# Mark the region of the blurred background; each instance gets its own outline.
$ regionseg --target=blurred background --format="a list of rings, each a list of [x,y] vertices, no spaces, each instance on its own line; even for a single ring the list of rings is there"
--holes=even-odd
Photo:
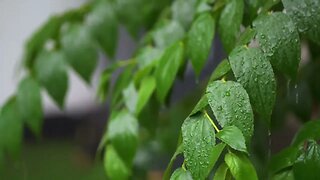
[[[0,179],[52,180],[61,179],[106,179],[100,156],[96,154],[96,150],[105,129],[105,125],[109,115],[108,104],[97,104],[96,92],[99,75],[109,63],[106,57],[100,55],[98,68],[95,72],[91,86],[87,85],[72,71],[68,71],[70,80],[69,90],[66,99],[66,106],[65,111],[61,111],[53,102],[45,92],[43,92],[43,100],[45,115],[42,138],[37,140],[26,128],[24,143],[19,160],[9,160],[4,173],[0,174]],[[172,93],[169,107],[160,109],[158,124],[151,124],[159,127],[153,139],[140,146],[135,161],[135,172],[144,174],[147,179],[161,179],[161,175],[174,151],[182,122],[187,116],[201,96],[211,73],[220,61],[226,57],[218,37],[213,41],[213,47],[207,64],[199,79],[196,79],[189,63],[183,77],[177,79]],[[0,0],[0,105],[4,104],[8,97],[15,92],[18,83],[23,74],[21,62],[23,53],[24,43],[33,32],[52,15],[73,8],[78,7],[86,1],[82,0],[30,0],[26,1],[14,0]],[[284,97],[279,98],[275,110],[271,140],[262,139],[255,139],[253,143],[259,153],[264,154],[264,148],[270,144],[272,153],[277,152],[288,145],[303,120],[314,117],[319,117],[319,110],[318,105],[314,106],[312,96],[307,97],[301,92],[305,90],[305,85],[296,86],[296,83],[284,83]],[[129,59],[137,47],[136,43],[122,26],[119,31],[119,41],[116,59]],[[290,111],[300,105],[309,108],[311,112],[302,111],[302,117]],[[256,124],[256,133],[267,133],[263,126]],[[304,62],[310,59],[307,48],[302,54]],[[283,126],[287,127],[285,133],[279,129]],[[147,168],[147,172],[141,171]]]

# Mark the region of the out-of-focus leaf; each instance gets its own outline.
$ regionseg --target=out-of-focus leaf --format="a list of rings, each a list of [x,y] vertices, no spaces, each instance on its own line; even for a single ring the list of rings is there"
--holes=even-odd
[[[300,179],[312,180],[316,180],[320,179],[320,173],[318,172],[320,168],[320,147],[317,143],[316,141],[309,141],[306,151],[301,154],[297,161],[294,165],[293,168],[293,172],[295,179],[299,180]]]
[[[242,46],[234,49],[231,53],[229,57],[229,61],[234,74],[238,82],[242,84],[242,85],[248,93],[252,105],[254,110],[261,115],[266,122],[269,123],[275,101],[276,95],[276,83],[274,75],[271,64],[264,55],[260,49],[254,48],[249,48]]]
[[[240,180],[257,180],[258,178],[255,169],[248,158],[243,154],[238,153],[236,154],[230,152],[225,155],[225,161],[229,168],[231,173],[235,179]]]
[[[67,32],[63,34],[61,41],[63,50],[66,56],[67,60],[72,67],[85,81],[89,83],[91,79],[93,73],[97,64],[97,51],[88,29],[85,27],[78,25],[72,25]]]
[[[26,66],[30,68],[32,67],[37,54],[39,53],[47,40],[51,38],[54,38],[58,33],[62,22],[60,18],[56,16],[51,16],[48,21],[44,24],[27,40],[25,48],[24,57],[24,62]]]
[[[117,105],[117,104],[121,99],[122,90],[126,87],[127,87],[130,82],[130,80],[132,77],[132,71],[133,67],[131,66],[125,68],[117,78],[114,86],[112,92],[112,100],[111,105],[113,106]]]
[[[220,62],[220,63],[216,68],[212,74],[210,78],[210,82],[217,80],[227,74],[231,69],[231,67],[227,59],[225,59]]]
[[[296,161],[298,154],[298,148],[296,147],[288,147],[272,157],[270,163],[269,168],[269,172],[273,173],[271,174],[278,172],[283,169],[292,166],[295,162]]]
[[[206,94],[204,94],[194,108],[191,113],[190,116],[196,114],[198,112],[203,110],[203,108],[204,110],[207,105],[208,107],[208,100]]]
[[[240,30],[240,26],[242,22],[244,4],[242,0],[230,0],[225,6],[221,13],[218,25],[218,30],[223,46],[227,53],[231,52],[231,51],[235,46],[237,37]]]
[[[181,24],[186,29],[188,29],[194,17],[196,9],[195,7],[196,7],[198,3],[197,0],[175,0],[171,6],[172,14],[173,19]]]
[[[114,66],[113,64],[112,66],[108,67],[101,73],[98,87],[97,91],[97,95],[99,99],[101,102],[105,101],[107,96],[109,92],[110,82],[112,75],[116,68],[115,64]]]
[[[163,49],[180,40],[185,37],[185,31],[181,25],[178,22],[174,21],[166,21],[163,26],[160,27],[153,32],[153,36],[154,42],[157,48],[159,48]]]
[[[246,45],[254,38],[256,34],[256,30],[249,27],[248,28],[247,27],[243,33],[242,31],[242,33],[238,39],[237,42],[237,46]]]
[[[222,180],[226,179],[227,174],[228,170],[228,166],[224,163],[222,163],[218,168],[215,173],[214,176],[213,180]]]
[[[193,180],[193,179],[190,172],[187,170],[181,169],[183,168],[179,168],[175,170],[175,171],[170,178],[170,180]]]
[[[295,180],[294,175],[292,170],[284,170],[286,171],[282,171],[276,174],[271,177],[271,180]]]
[[[177,42],[166,49],[158,64],[157,68],[155,72],[156,77],[157,87],[156,91],[159,99],[163,103],[170,89],[173,84],[179,69],[183,61],[184,53],[184,46],[181,42]]]
[[[309,139],[318,140],[320,139],[320,130],[319,132],[320,126],[320,120],[313,120],[315,121],[310,121],[304,124],[302,128],[298,131],[292,142],[293,147],[294,146],[298,146],[301,145],[304,141]]]
[[[138,98],[138,93],[133,82],[131,82],[123,91],[124,103],[125,101],[126,106],[130,112],[134,114],[136,110]]]
[[[257,32],[257,37],[262,50],[270,60],[272,65],[276,67],[280,71],[281,71],[290,77],[295,80],[300,60],[300,41],[298,32],[295,26],[289,17],[285,14],[281,12],[276,12],[276,13],[261,15],[252,23]],[[273,27],[271,32],[270,27]]]
[[[104,51],[106,53],[112,58],[114,57],[116,51],[118,35],[118,24],[116,16],[112,4],[107,1],[103,0],[96,4],[91,13],[88,15],[87,20],[87,24],[89,27],[89,29],[93,36],[100,45],[101,47]]]
[[[320,25],[320,2],[317,0],[282,0],[282,2],[286,11],[295,24],[295,25],[301,33],[305,35],[311,40],[320,44],[320,33],[319,29]]]
[[[208,85],[207,90],[207,97],[211,108],[217,120],[222,127],[233,125],[239,128],[243,134],[247,143],[250,142],[251,137],[253,134],[253,114],[248,95],[244,88],[239,83],[231,81],[223,82],[225,81],[213,81]]]
[[[63,108],[65,100],[65,98],[68,88],[68,77],[66,65],[66,59],[63,53],[58,51],[54,52],[50,52],[44,51],[43,52],[39,54],[36,60],[35,67],[37,78],[40,82],[46,89],[49,94],[60,107],[61,108]]]
[[[220,140],[224,142],[232,148],[239,151],[246,152],[247,152],[247,150],[244,137],[241,131],[235,126],[226,126],[216,134],[216,137],[220,139]]]
[[[143,48],[138,54],[135,59],[136,59],[140,68],[144,68],[148,66],[161,58],[163,51],[159,49],[155,48],[151,46],[146,46],[148,47]]]
[[[137,149],[138,141],[138,123],[135,117],[125,110],[124,110],[119,113],[113,118],[111,120],[108,128],[108,132],[107,136],[109,140],[110,140],[118,154],[124,162],[125,162],[130,165],[131,164]]]
[[[174,154],[170,160],[170,161],[164,173],[163,178],[165,180],[169,179],[169,177],[171,174],[172,167],[176,158],[179,154],[183,153],[183,146],[181,143],[177,148]],[[191,174],[190,175],[191,177]]]
[[[131,174],[131,173],[126,164],[121,158],[114,147],[112,145],[108,145],[105,150],[104,161],[105,170],[108,177],[112,180],[124,180],[128,179]]]
[[[193,22],[190,30],[189,33],[188,31],[186,48],[192,64],[195,71],[198,77],[207,60],[210,52],[211,48],[212,41],[215,33],[215,22],[211,14],[208,12],[209,13],[204,13],[198,16],[194,22]]]
[[[43,114],[41,97],[39,84],[31,77],[27,77],[21,81],[18,86],[17,96],[16,99],[19,111],[23,120],[28,126],[31,130],[36,136],[40,136],[41,132],[41,129],[43,121]]]
[[[23,133],[23,124],[18,108],[15,97],[11,97],[5,104],[2,108],[1,112],[0,113],[0,130],[1,134],[0,139],[0,153],[2,154],[4,150],[5,151],[12,155],[17,157],[19,155],[21,148]],[[0,159],[3,160],[4,162],[4,159]]]
[[[135,114],[139,114],[150,98],[156,86],[156,82],[154,77],[150,76],[147,76],[142,80],[138,94],[138,96],[136,108]]]

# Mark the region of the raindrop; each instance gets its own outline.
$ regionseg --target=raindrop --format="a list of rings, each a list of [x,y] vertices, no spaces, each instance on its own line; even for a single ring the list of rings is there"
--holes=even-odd
[[[295,94],[296,92],[295,97],[295,103],[298,104],[299,102],[299,92],[297,90],[297,85],[296,83],[294,87],[295,89]]]
[[[230,91],[226,91],[225,95],[228,96],[230,96]]]

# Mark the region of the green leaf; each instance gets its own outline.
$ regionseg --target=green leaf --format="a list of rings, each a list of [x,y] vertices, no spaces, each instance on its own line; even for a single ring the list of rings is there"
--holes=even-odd
[[[57,35],[59,31],[62,22],[60,18],[56,16],[51,16],[48,21],[41,26],[27,41],[25,47],[24,58],[24,62],[27,67],[31,68],[37,55],[42,49],[47,40],[51,38],[55,38]]]
[[[108,145],[105,150],[104,163],[105,170],[107,174],[108,178],[109,178],[112,180],[124,180],[128,179],[131,173],[130,171],[119,155],[115,149],[112,145]]]
[[[112,143],[119,155],[127,164],[131,164],[133,159],[135,155],[138,144],[138,123],[134,116],[133,116],[125,110],[124,110],[119,113],[113,118],[111,120],[108,129],[108,134],[107,136]]]
[[[301,179],[316,180],[320,179],[320,173],[318,172],[320,168],[320,147],[317,143],[316,141],[310,141],[308,145],[307,150],[302,154],[301,155],[296,162],[293,167],[293,171],[295,179]]]
[[[163,49],[182,39],[185,35],[185,31],[181,25],[178,22],[174,21],[166,21],[163,26],[162,26],[155,30],[152,34],[154,41],[156,47],[162,49]]]
[[[171,173],[172,167],[174,163],[176,158],[179,154],[183,153],[183,146],[181,143],[177,148],[174,154],[170,160],[170,161],[164,173],[163,178],[164,180],[169,179],[169,177]],[[191,174],[190,175],[191,177]]]
[[[196,114],[198,112],[203,111],[201,110],[205,109],[206,106],[208,106],[208,100],[206,94],[204,94],[194,108],[191,113],[190,116]]]
[[[231,69],[231,67],[227,59],[224,59],[224,61],[223,59],[215,69],[210,78],[210,79],[209,83],[210,82],[217,80],[222,77],[226,75]]]
[[[283,4],[284,7],[287,13],[293,21],[300,32],[305,35],[311,40],[320,44],[320,33],[319,29],[320,25],[320,2],[317,0],[282,0]]]
[[[225,161],[229,168],[231,173],[236,180],[257,180],[258,178],[255,170],[253,166],[250,161],[244,154],[238,153],[237,154],[229,152],[225,156]]]
[[[196,73],[199,77],[199,75],[207,60],[211,49],[212,42],[215,32],[215,22],[213,18],[209,12],[208,13],[204,13],[198,16],[197,18],[193,23],[187,37],[187,42],[186,46],[188,54],[191,60],[191,62]]]
[[[285,14],[280,12],[269,14],[259,16],[253,23],[253,25],[257,31],[257,37],[262,50],[270,60],[271,64],[280,71],[286,74],[291,78],[295,79],[297,72],[300,60],[301,53],[300,48],[300,41],[298,32],[295,26],[289,17]],[[272,27],[272,31],[270,31],[270,27]]]
[[[296,161],[298,154],[298,150],[300,150],[296,147],[288,147],[272,157],[270,163],[269,168],[269,172],[273,173],[271,174],[278,172],[283,169],[292,166],[295,162]]]
[[[182,43],[183,42],[177,42],[166,49],[158,64],[157,68],[155,72],[157,85],[157,93],[158,97],[161,102],[165,102],[164,101],[170,89],[173,84],[177,74],[180,66],[182,65],[184,54],[184,47]]]
[[[207,95],[210,106],[217,120],[222,127],[233,125],[239,128],[243,134],[247,143],[250,142],[251,137],[253,134],[253,114],[248,95],[244,88],[239,83],[231,81],[223,82],[225,81],[214,81],[208,85],[207,90]]]
[[[163,51],[159,49],[155,48],[151,46],[148,46],[142,49],[142,50],[138,52],[138,54],[135,59],[136,59],[140,68],[144,68],[148,66],[156,61],[157,61],[161,58]]]
[[[181,168],[176,169],[175,171],[170,178],[170,180],[193,180],[193,179],[190,172]]]
[[[116,106],[119,101],[120,100],[123,89],[127,87],[130,82],[130,81],[132,77],[132,71],[133,67],[131,66],[129,66],[120,73],[117,78],[114,86],[112,92],[112,99],[111,106]]]
[[[97,52],[93,41],[90,35],[90,34],[86,28],[79,25],[72,25],[68,30],[67,32],[63,34],[61,41],[63,50],[66,55],[67,59],[67,60],[72,67],[85,81],[89,83],[91,79],[91,77],[94,71],[97,64]]]
[[[97,95],[99,99],[101,102],[105,101],[107,96],[109,92],[110,82],[111,77],[117,66],[113,65],[109,66],[111,67],[108,67],[101,73],[98,87],[97,91]]]
[[[228,167],[225,163],[222,163],[218,168],[215,173],[214,176],[213,180],[222,180],[226,179],[227,173],[229,168]]]
[[[315,121],[310,121],[304,124],[302,128],[298,131],[293,140],[292,143],[293,146],[297,146],[301,145],[304,141],[309,139],[318,140],[320,139],[320,130],[319,132],[320,126],[320,120],[313,120]]]
[[[2,150],[6,150],[10,154],[17,157],[19,154],[21,149],[23,134],[23,124],[18,108],[15,97],[13,97],[8,100],[2,108],[1,112],[0,113],[0,130],[1,134],[0,139],[0,153],[2,153]],[[3,160],[5,159],[0,159]]]
[[[91,33],[95,39],[100,45],[106,54],[107,53],[112,59],[115,55],[117,45],[118,33],[118,24],[116,16],[113,8],[111,4],[107,1],[99,1],[88,16],[86,20],[88,20],[86,22],[88,26]]]
[[[137,91],[133,82],[131,82],[123,91],[124,103],[125,101],[126,106],[130,112],[131,113],[135,113],[138,99],[138,95]]]
[[[229,61],[234,74],[238,82],[242,84],[242,85],[248,93],[253,109],[259,114],[269,123],[275,101],[276,95],[276,83],[274,74],[270,63],[264,55],[260,49],[254,48],[249,48],[242,46],[237,48],[232,51],[229,57]]]
[[[292,170],[285,170],[287,171],[282,171],[278,173],[271,177],[271,180],[295,180],[294,175]]]
[[[64,106],[65,98],[68,88],[68,79],[67,68],[65,63],[66,59],[63,53],[58,51],[54,52],[43,51],[43,52],[39,54],[36,60],[35,67],[36,74],[37,78],[40,82],[46,89],[48,93],[60,107],[61,108],[65,107]]]
[[[184,122],[182,126],[182,132],[184,152],[185,161],[187,168],[191,173],[194,179],[202,179],[206,178],[220,155],[224,147],[224,144],[215,146],[215,136],[214,129],[207,118],[204,114],[198,114],[200,115],[188,117]]]
[[[197,0],[175,0],[172,5],[171,8],[172,14],[172,18],[176,21],[182,24],[185,29],[188,29],[195,15],[196,7],[198,3],[197,4]]]
[[[247,27],[243,33],[242,31],[242,33],[238,39],[236,47],[237,46],[246,45],[250,43],[253,38],[254,38],[256,34],[256,30],[249,27],[248,28]]]
[[[21,117],[26,123],[34,134],[37,136],[40,136],[42,124],[43,122],[43,115],[42,104],[41,99],[40,88],[37,82],[31,77],[27,77],[21,81],[18,86],[17,97],[16,96],[18,108],[21,115]]]
[[[139,114],[143,108],[147,103],[151,96],[154,90],[155,90],[156,84],[155,78],[151,76],[147,76],[142,80],[138,94],[138,96],[136,108],[135,114]]]
[[[218,30],[223,46],[227,53],[231,52],[231,51],[235,46],[238,35],[240,31],[240,26],[242,21],[244,6],[244,4],[242,0],[230,0],[225,6],[220,15]]]
[[[247,152],[247,150],[244,137],[241,131],[235,126],[226,126],[216,134],[216,137],[220,139],[220,140],[224,142],[232,148],[239,151],[246,152]]]

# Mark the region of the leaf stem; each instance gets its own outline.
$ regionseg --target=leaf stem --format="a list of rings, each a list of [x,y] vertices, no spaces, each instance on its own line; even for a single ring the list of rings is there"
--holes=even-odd
[[[207,111],[204,111],[204,113],[206,117],[210,122],[216,131],[219,132],[220,131],[217,126],[216,126],[214,122],[208,114]]]
[[[185,172],[186,171],[185,162],[186,161],[183,161],[182,168]]]

